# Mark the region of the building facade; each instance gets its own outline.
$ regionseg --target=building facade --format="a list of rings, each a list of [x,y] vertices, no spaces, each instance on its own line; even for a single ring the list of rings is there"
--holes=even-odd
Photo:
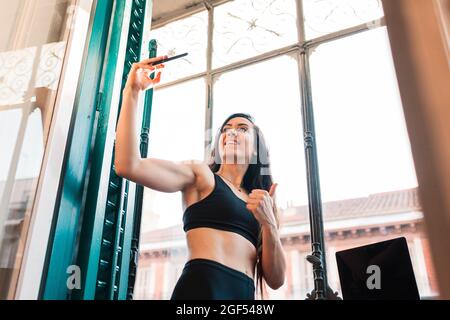
[[[371,195],[367,197],[324,203],[323,209],[324,213],[328,281],[331,288],[340,292],[340,286],[335,257],[335,252],[399,237],[406,238],[419,292],[423,298],[434,297],[438,293],[427,239],[424,235],[422,214],[416,188]],[[138,273],[135,295],[137,299],[169,299],[176,282],[182,271],[187,256],[182,225],[172,227],[142,234]],[[287,259],[287,270],[285,284],[279,289],[274,291],[265,286],[265,297],[269,299],[305,299],[307,294],[314,288],[312,266],[305,258],[311,253],[308,206],[302,206],[283,209],[280,233]]]

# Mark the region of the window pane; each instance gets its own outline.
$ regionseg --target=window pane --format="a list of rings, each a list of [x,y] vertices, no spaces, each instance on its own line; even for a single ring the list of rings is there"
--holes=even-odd
[[[213,51],[213,67],[215,68],[267,52],[282,47],[292,44],[297,43],[296,10],[295,0],[238,0],[231,1],[214,9],[214,28]]]
[[[166,83],[184,77],[206,71],[207,24],[207,12],[203,11],[183,19],[177,20],[157,29],[150,31],[150,39],[156,39],[158,44],[157,55],[167,55],[171,56],[183,53],[188,52],[188,56],[172,61],[167,63],[164,70],[161,83]]]
[[[305,35],[307,39],[311,39],[344,29],[371,21],[380,18],[384,15],[381,2],[380,0],[303,0],[303,10],[305,22]]]
[[[257,124],[261,129],[270,149],[271,166],[274,179],[280,181],[277,190],[277,199],[279,207],[286,208],[292,205],[307,204],[306,185],[300,182],[305,181],[304,168],[304,160],[302,132],[301,109],[297,63],[295,59],[290,56],[283,56],[230,72],[221,76],[216,80],[214,90],[213,123],[212,131],[214,137],[225,118],[236,112],[245,112],[254,116]],[[292,176],[298,177],[298,184],[292,185]],[[285,81],[268,81],[272,79],[281,79]]]
[[[327,243],[328,271],[331,285],[335,290],[339,288],[334,252],[366,244],[403,236],[407,238],[409,249],[416,254],[411,257],[421,296],[436,294],[431,263],[426,236],[423,230],[422,214],[417,192],[417,182],[391,55],[386,29],[380,28],[318,46],[311,57],[311,68],[313,99],[324,216]]]
[[[0,181],[5,182],[7,179],[12,156],[13,156],[14,148],[16,143],[20,122],[22,115],[21,110],[17,109],[10,110],[0,111],[0,144],[2,147],[2,151],[0,154]],[[0,186],[0,197],[2,196],[2,192],[3,188]]]
[[[196,159],[203,160],[204,150],[205,129],[204,125],[205,113],[205,96],[204,92],[205,84],[203,78],[155,91],[152,109],[151,122],[149,136],[149,149],[148,156],[175,161]],[[165,193],[147,189],[146,193],[152,197],[152,201],[145,201],[144,209],[150,206],[152,212],[144,211],[144,217],[157,216],[158,223],[142,223],[152,228],[161,228],[180,224],[182,211],[181,204],[181,193]]]
[[[182,192],[170,193],[165,193],[145,188],[144,193],[141,234],[138,274],[147,270],[146,276],[141,276],[136,283],[135,290],[138,299],[169,299],[187,257],[185,237],[182,227]],[[158,90],[154,93],[149,138],[149,150],[148,157],[164,159],[173,161],[190,160],[203,160],[204,156],[205,124],[205,86],[204,79],[199,79]]]
[[[237,112],[244,112],[253,115],[257,124],[261,129],[269,146],[273,181],[279,183],[276,198],[281,218],[281,235],[288,259],[288,278],[295,281],[288,280],[283,287],[275,291],[269,288],[266,297],[274,299],[294,299],[305,298],[307,292],[312,289],[302,277],[313,269],[306,265],[304,258],[300,253],[310,252],[309,234],[310,230],[307,212],[307,183],[306,183],[301,112],[301,101],[299,91],[298,65],[295,56],[283,56],[227,73],[221,76],[216,80],[214,89],[213,124],[213,136],[217,133],[222,122],[231,114]]]

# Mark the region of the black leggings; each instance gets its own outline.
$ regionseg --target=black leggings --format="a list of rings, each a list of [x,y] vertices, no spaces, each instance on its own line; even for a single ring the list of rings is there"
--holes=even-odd
[[[244,273],[212,260],[206,259],[193,259],[187,262],[171,296],[171,300],[254,300],[255,290],[254,281]]]

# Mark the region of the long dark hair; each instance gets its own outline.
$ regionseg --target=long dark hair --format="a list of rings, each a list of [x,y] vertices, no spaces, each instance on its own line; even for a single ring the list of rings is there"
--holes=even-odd
[[[262,189],[269,191],[273,183],[271,174],[270,165],[269,150],[263,135],[259,127],[255,124],[254,119],[251,115],[244,113],[235,113],[231,115],[223,122],[218,131],[215,138],[214,146],[211,150],[211,157],[209,161],[209,167],[213,173],[217,172],[220,169],[221,163],[219,152],[219,139],[225,124],[231,119],[237,117],[242,117],[247,119],[253,124],[254,134],[254,146],[253,150],[256,150],[256,154],[254,153],[243,179],[242,187],[250,192],[254,189]],[[263,282],[262,253],[262,231],[260,228],[257,247],[257,263],[256,267],[257,289],[260,288],[261,299],[264,299],[263,288]],[[277,224],[279,228],[279,221],[277,207],[274,200],[274,211]]]

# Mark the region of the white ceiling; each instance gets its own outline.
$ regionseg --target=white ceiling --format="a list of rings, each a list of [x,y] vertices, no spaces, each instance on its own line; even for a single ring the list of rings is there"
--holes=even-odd
[[[203,0],[153,0],[153,6],[152,19],[157,20],[163,17],[172,15],[173,13],[181,11],[194,5],[203,2]]]

